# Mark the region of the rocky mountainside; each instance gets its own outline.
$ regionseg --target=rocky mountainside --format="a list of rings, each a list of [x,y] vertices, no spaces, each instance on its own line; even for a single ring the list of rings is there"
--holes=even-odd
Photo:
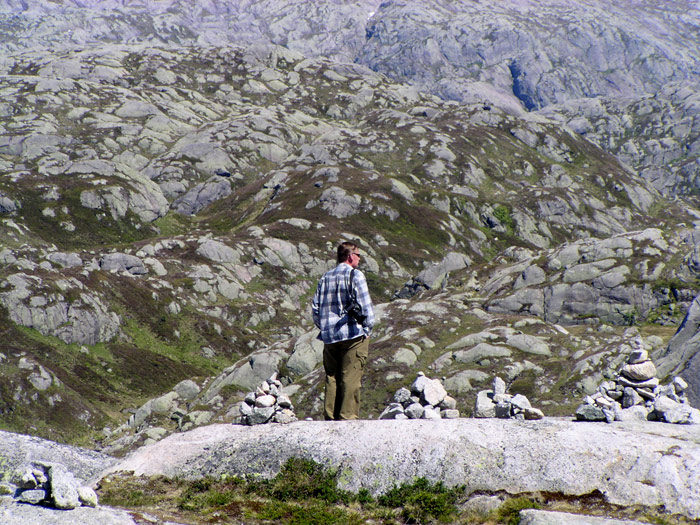
[[[0,47],[11,53],[38,45],[59,49],[103,43],[136,42],[182,45],[202,44],[219,46],[233,43],[270,42],[295,50],[309,57],[320,56],[344,62],[354,62],[448,100],[485,103],[516,112],[544,109],[633,167],[659,190],[670,194],[697,193],[698,159],[697,96],[699,76],[697,39],[686,37],[698,33],[700,18],[696,3],[677,0],[663,4],[638,0],[619,2],[600,0],[574,3],[552,0],[544,2],[446,1],[432,2],[324,1],[303,3],[280,0],[262,0],[199,2],[194,6],[175,0],[154,2],[66,1],[40,4],[6,0],[0,6]]]
[[[687,376],[690,402],[700,402],[700,384],[688,372],[696,354],[692,332],[666,346],[698,293],[697,168],[697,41],[679,38],[698,22],[697,9],[678,1],[664,10],[636,1],[632,13],[600,1],[569,8],[552,1],[535,11],[534,4],[467,3],[289,2],[180,2],[59,2],[35,4],[5,0],[0,5],[0,327],[0,419],[4,428],[102,447],[114,454],[209,421],[232,421],[245,392],[276,372],[285,384],[301,417],[319,417],[322,370],[308,307],[318,277],[332,265],[333,248],[340,239],[357,239],[366,255],[362,262],[380,315],[364,388],[363,416],[376,418],[395,392],[421,370],[439,374],[467,417],[478,390],[501,374],[512,392],[525,394],[548,415],[568,415],[602,380],[611,378],[637,342],[651,351],[661,371]]]

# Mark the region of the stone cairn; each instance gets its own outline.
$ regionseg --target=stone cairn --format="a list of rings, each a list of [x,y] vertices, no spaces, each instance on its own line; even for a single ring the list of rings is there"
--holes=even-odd
[[[4,493],[13,495],[17,502],[53,507],[57,509],[68,510],[81,506],[96,507],[99,499],[93,489],[87,486],[82,486],[78,479],[61,464],[35,461],[15,471],[11,484],[1,484]]]
[[[248,393],[245,397],[239,408],[241,424],[254,425],[273,422],[280,423],[290,423],[297,420],[290,398],[282,393],[282,384],[277,378],[276,372],[267,381],[263,381],[254,391]]]
[[[383,419],[455,419],[459,417],[459,412],[456,408],[456,400],[448,395],[439,379],[429,379],[423,372],[419,372],[410,389],[403,387],[396,391],[393,400],[378,418]]]
[[[598,388],[595,394],[587,396],[576,412],[576,419],[586,421],[607,421],[608,423],[633,419],[657,421],[684,424],[700,424],[700,411],[690,406],[684,393],[688,386],[682,378],[676,377],[667,386],[661,386],[656,374],[656,369],[646,350],[638,348],[631,352],[626,364],[622,366],[617,377],[613,380],[603,382]]]
[[[506,392],[506,383],[499,377],[495,377],[493,381],[491,390],[484,390],[479,392],[475,402],[474,417],[481,418],[517,419],[522,420],[536,420],[541,419],[545,416],[542,411],[532,407],[530,402],[527,397],[521,394],[511,395]]]

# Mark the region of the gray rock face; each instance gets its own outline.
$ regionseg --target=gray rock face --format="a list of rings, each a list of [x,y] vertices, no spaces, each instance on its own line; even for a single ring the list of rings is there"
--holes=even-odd
[[[293,374],[302,376],[307,374],[313,370],[322,362],[323,356],[323,342],[317,339],[318,330],[313,330],[301,336],[300,336],[294,345],[292,353],[287,361],[287,367]]]
[[[631,166],[659,192],[670,195],[685,194],[697,191],[699,181],[700,165],[697,161],[697,154],[700,142],[697,105],[699,98],[696,77],[694,81],[678,82],[666,85],[652,95],[643,95],[637,98],[600,97],[602,98],[573,100],[543,109],[542,114],[558,118],[595,143],[602,144],[622,161]],[[648,201],[648,195],[638,194],[632,198],[642,206]],[[649,126],[645,124],[648,113],[653,113],[657,125]],[[684,125],[677,126],[677,115],[683,115]],[[690,159],[686,156],[690,151]]]
[[[30,436],[0,431],[0,448],[3,452],[5,463],[4,469],[9,472],[20,470],[24,466],[33,462],[42,462],[63,465],[67,470],[86,482],[91,482],[95,480],[98,473],[115,463],[116,459],[110,456],[96,452],[53,442]]]
[[[420,6],[384,3],[368,23],[369,40],[358,60],[395,78],[410,76],[417,85],[426,87],[438,80],[433,88],[446,98],[467,99],[473,96],[466,79],[487,81],[501,93],[515,95],[529,110],[559,101],[605,94],[627,95],[646,92],[651,85],[664,86],[660,78],[670,81],[686,77],[677,61],[655,61],[632,77],[624,73],[621,65],[636,57],[653,55],[674,40],[637,30],[645,24],[634,17],[654,16],[643,7],[627,18],[624,4],[599,3],[584,10],[581,6],[565,5],[555,0],[539,4],[536,14],[527,3],[506,7],[493,1],[477,7],[463,3],[457,11],[442,3]],[[556,33],[557,25],[546,21],[552,12],[570,29],[565,36]],[[537,32],[526,29],[533,16],[542,21]],[[680,8],[672,16],[679,21],[683,15]],[[695,61],[678,49],[684,60]],[[442,38],[437,38],[436,27],[441,27]],[[457,28],[470,27],[468,35]],[[434,77],[436,69],[441,72],[439,80]],[[574,60],[579,66],[568,67]]]
[[[138,257],[132,255],[121,253],[112,253],[104,256],[99,260],[100,268],[106,271],[125,271],[135,275],[142,275],[147,273],[148,271],[145,267],[143,261]]]
[[[447,279],[449,272],[463,269],[469,267],[471,263],[470,258],[460,253],[450,252],[442,261],[427,268],[418,274],[413,280],[406,283],[403,289],[397,292],[397,297],[403,298],[412,296],[415,292],[423,288],[429,289],[439,287]]]
[[[6,281],[11,287],[10,291],[0,293],[0,302],[9,310],[11,320],[20,325],[35,328],[43,334],[55,336],[67,343],[92,344],[110,341],[118,332],[121,321],[117,314],[109,311],[96,294],[85,291],[80,294],[80,300],[68,303],[63,296],[35,291],[37,280],[21,273],[12,275]]]
[[[234,249],[219,241],[212,239],[204,239],[196,250],[198,254],[212,261],[220,263],[240,264],[240,253]]]
[[[535,11],[526,3],[507,7],[493,0],[479,5],[438,3],[416,5],[368,0],[344,4],[321,2],[306,4],[252,0],[244,2],[227,1],[206,6],[211,16],[203,17],[200,9],[184,11],[174,0],[158,7],[137,5],[130,9],[120,4],[81,2],[81,6],[93,8],[78,10],[70,2],[64,15],[80,21],[81,33],[72,35],[74,45],[93,38],[104,38],[105,17],[124,26],[107,34],[147,40],[203,42],[213,44],[267,40],[310,55],[317,54],[359,63],[398,79],[405,80],[448,99],[491,101],[534,108],[561,101],[610,94],[625,96],[655,91],[675,80],[687,79],[688,72],[698,70],[693,45],[682,37],[695,27],[682,6],[668,5],[663,18],[650,5],[638,4],[630,10],[627,3],[601,2],[585,7],[556,0],[540,3]],[[48,13],[16,5],[9,10],[23,16],[19,40],[12,45],[26,45],[26,38],[55,45],[65,45],[42,26],[30,32],[32,19]],[[154,110],[146,105],[133,103],[119,109],[125,117],[145,116]],[[110,11],[114,10],[152,20],[138,29]],[[166,8],[170,13],[168,25],[157,23]],[[237,22],[235,33],[224,29],[233,21]],[[643,66],[632,70],[626,65],[638,62]],[[60,14],[51,12],[50,17],[58,22]],[[563,34],[557,30],[563,24],[569,29]],[[538,31],[529,26],[535,20]],[[468,34],[459,29],[469,27]]]
[[[184,215],[194,215],[210,204],[227,196],[232,193],[231,186],[229,181],[216,176],[203,183],[197,185],[191,190],[184,195],[175,200],[172,205],[172,209]]]
[[[687,394],[690,404],[700,406],[700,375],[696,372],[700,371],[700,355],[698,351],[700,340],[700,296],[694,299],[686,315],[677,331],[659,358],[658,374],[662,377],[677,374],[684,378],[688,385]]]
[[[649,313],[673,303],[674,299],[654,289],[653,284],[665,274],[667,262],[677,250],[671,246],[664,232],[656,228],[650,228],[642,231],[622,233],[602,239],[588,238],[575,241],[555,249],[547,254],[545,279],[537,284],[528,284],[519,279],[523,268],[528,266],[527,262],[515,262],[494,272],[483,285],[483,291],[492,297],[488,300],[488,311],[500,313],[517,313],[528,312],[551,322],[563,324],[584,324],[592,318],[619,325],[634,323],[647,317]],[[643,262],[633,266],[626,264],[633,255],[641,258]],[[689,286],[688,292],[694,293]]]
[[[81,258],[77,254],[73,253],[54,252],[48,255],[47,259],[64,267],[71,267],[82,266],[83,262]]]
[[[385,492],[393,486],[422,476],[432,481],[442,481],[448,486],[466,484],[467,492],[507,490],[510,494],[544,491],[579,495],[599,489],[609,503],[621,505],[664,505],[669,512],[682,514],[692,519],[700,518],[700,457],[697,434],[688,427],[619,421],[612,425],[546,419],[539,421],[518,421],[490,419],[444,420],[438,421],[389,421],[299,422],[284,426],[247,427],[232,425],[215,425],[176,435],[138,450],[114,468],[142,475],[180,476],[190,479],[222,474],[274,476],[289,457],[304,457],[342,469],[350,468],[353,474],[342,482],[343,488],[355,491],[365,487],[374,494]],[[265,462],[256,461],[262,453],[267,458]],[[673,446],[674,454],[665,453]]]
[[[622,525],[641,525],[643,522],[629,520],[622,520],[561,512],[536,510],[534,509],[525,509],[520,512],[520,524],[523,525]]]
[[[406,305],[405,318],[419,326],[440,320],[447,338],[469,303],[492,299],[488,312],[529,313],[561,323],[630,322],[661,306],[685,308],[684,290],[661,292],[657,283],[691,277],[700,267],[700,250],[691,241],[677,254],[671,233],[677,222],[695,220],[672,212],[660,233],[609,235],[648,225],[665,201],[652,189],[659,164],[674,164],[672,176],[694,177],[696,141],[695,95],[656,89],[698,69],[696,46],[667,27],[693,25],[672,6],[660,18],[645,4],[638,9],[659,27],[627,41],[629,19],[612,21],[602,5],[625,15],[627,10],[611,1],[586,9],[552,1],[509,8],[493,0],[475,6],[456,3],[303,2],[256,0],[212,2],[185,7],[182,2],[66,1],[59,9],[40,3],[6,2],[0,70],[6,79],[0,103],[0,170],[8,176],[3,191],[1,233],[13,248],[0,254],[5,270],[0,295],[13,320],[70,343],[104,343],[119,334],[119,319],[90,287],[105,276],[112,283],[132,281],[161,304],[168,324],[193,319],[207,328],[202,351],[211,360],[219,359],[229,337],[238,367],[209,383],[205,401],[214,400],[224,384],[251,387],[285,365],[292,379],[313,372],[321,362],[315,344],[294,346],[285,337],[311,328],[302,306],[322,266],[329,218],[361,232],[376,250],[365,258],[379,288],[390,282],[393,290],[410,277],[435,300]],[[457,348],[442,363],[462,395],[485,379],[463,365],[508,362],[514,371],[524,351],[539,365],[559,349],[555,338],[534,340],[516,334]],[[519,114],[519,107],[572,102],[586,81],[591,94],[634,94],[642,83],[672,104],[635,99],[633,111],[595,110],[596,99],[580,122],[554,114]],[[108,226],[110,247],[138,238],[140,265],[116,264],[117,275],[101,276],[95,265],[103,254],[96,244],[73,257],[46,256],[56,250],[71,250],[84,233],[98,233]],[[378,70],[400,67],[416,81],[450,98],[497,102],[509,109],[444,103],[408,85],[395,84],[360,64],[305,58],[291,49],[344,54],[351,63],[357,56],[379,58],[367,64]],[[435,237],[413,256],[392,258],[400,247],[396,234],[366,230],[367,221],[387,221],[403,227],[409,211],[423,211]],[[644,182],[580,137],[598,135],[602,144],[649,167]],[[484,282],[462,289],[463,297],[441,312],[440,301],[467,280],[467,266],[492,259],[494,272],[473,270]],[[21,374],[38,396],[56,386],[50,372],[39,368]],[[259,45],[242,48],[217,45],[250,34],[269,38],[287,47]],[[31,43],[55,43],[58,37],[81,51],[52,53],[24,48]],[[212,221],[172,216],[150,223],[170,209],[189,214],[221,213]],[[54,240],[25,218],[36,215],[61,233]],[[280,338],[280,346],[252,354],[259,324],[264,343]],[[7,276],[19,266],[34,283],[23,289]],[[36,255],[14,248],[39,237],[45,244]],[[561,42],[551,36],[551,19],[567,23]],[[404,364],[425,359],[408,349],[400,357]],[[213,417],[209,411],[197,411],[186,424]],[[436,406],[424,388],[421,406]],[[190,224],[217,231],[181,231]],[[632,70],[631,78],[615,78],[622,69]],[[67,35],[65,21],[82,30]],[[104,38],[111,44],[94,48],[92,41]],[[662,66],[675,56],[680,60],[666,71]],[[518,246],[498,254],[516,236]],[[221,200],[229,196],[232,210],[224,210]],[[160,46],[176,38],[186,45]],[[69,277],[89,288],[79,292]],[[136,282],[121,271],[144,276]],[[505,415],[506,401],[495,404]],[[638,80],[652,75],[656,84]],[[75,219],[95,216],[95,223]],[[646,136],[641,128],[659,129]],[[123,36],[130,44],[114,45]],[[635,136],[624,144],[617,137]]]
[[[55,509],[39,506],[22,504],[10,501],[0,500],[0,522],[6,525],[74,525],[78,523],[108,525],[137,525],[127,511],[104,507],[96,508],[80,507],[67,511],[59,511]]]

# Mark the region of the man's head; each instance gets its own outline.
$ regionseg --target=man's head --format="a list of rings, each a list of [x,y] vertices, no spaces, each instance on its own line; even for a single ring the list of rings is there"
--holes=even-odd
[[[337,255],[338,263],[346,263],[356,269],[359,264],[360,260],[361,256],[360,257],[359,249],[357,245],[351,242],[342,242],[338,247],[337,251]]]

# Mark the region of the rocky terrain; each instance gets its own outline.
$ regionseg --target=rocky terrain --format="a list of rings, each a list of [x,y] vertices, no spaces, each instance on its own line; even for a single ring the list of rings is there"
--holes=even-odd
[[[601,383],[614,380],[635,349],[647,351],[663,383],[682,376],[689,405],[700,407],[697,348],[700,257],[698,43],[699,10],[692,3],[610,2],[430,2],[294,2],[265,0],[202,2],[55,2],[38,4],[6,0],[0,2],[0,405],[0,427],[121,455],[171,434],[238,419],[245,395],[275,374],[299,419],[321,417],[322,356],[308,305],[319,275],[332,266],[334,246],[343,239],[356,239],[364,255],[362,264],[379,317],[364,383],[362,417],[375,420],[419,371],[439,379],[460,417],[473,417],[476,395],[501,376],[510,394],[524,396],[547,416],[572,416],[585,397],[595,395]]]
[[[277,475],[289,458],[304,458],[336,470],[336,479],[341,488],[355,492],[363,490],[376,496],[419,477],[451,486],[462,485],[467,499],[460,504],[464,507],[495,508],[512,495],[540,493],[580,502],[598,497],[614,508],[662,509],[669,523],[693,523],[700,515],[697,496],[700,436],[696,427],[630,420],[609,425],[552,418],[536,421],[461,419],[384,421],[312,422],[299,421],[288,425],[210,425],[177,434],[140,448],[122,461],[36,439],[0,432],[0,443],[13,464],[20,465],[29,457],[47,457],[83,474],[81,478],[95,482],[101,495],[129,479],[152,480],[164,479],[197,480],[237,476],[258,479]],[[106,507],[81,507],[55,514],[53,519],[83,518],[94,523],[167,523],[161,509],[153,505],[154,514],[128,513]],[[53,523],[46,508],[0,502],[0,516],[8,517],[7,523]],[[555,513],[542,511],[539,523],[570,523]],[[622,523],[588,516],[588,523]]]

